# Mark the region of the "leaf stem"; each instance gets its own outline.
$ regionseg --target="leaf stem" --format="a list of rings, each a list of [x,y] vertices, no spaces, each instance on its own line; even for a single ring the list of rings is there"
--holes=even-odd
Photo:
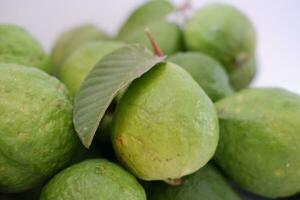
[[[152,34],[148,28],[147,29],[146,27],[145,32],[151,44],[155,54],[156,55],[159,57],[163,57],[164,55],[159,45],[155,40]]]

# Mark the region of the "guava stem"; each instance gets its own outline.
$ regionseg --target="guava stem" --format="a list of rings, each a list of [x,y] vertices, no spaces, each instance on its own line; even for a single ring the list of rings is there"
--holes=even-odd
[[[183,180],[179,178],[177,179],[167,179],[163,181],[172,186],[177,186],[181,185],[183,181],[181,181]]]
[[[156,55],[160,57],[163,57],[164,55],[160,47],[156,41],[155,40],[153,36],[148,28],[147,29],[146,27],[145,32],[150,42],[155,54]]]

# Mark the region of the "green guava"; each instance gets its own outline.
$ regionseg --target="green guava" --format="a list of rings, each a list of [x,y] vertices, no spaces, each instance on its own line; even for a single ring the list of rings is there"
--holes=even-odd
[[[184,177],[180,186],[171,186],[165,183],[161,182],[151,182],[146,186],[147,198],[149,200],[242,200],[227,183],[223,176],[211,165],[207,164],[202,168],[195,173],[191,175]]]
[[[227,175],[241,187],[251,192],[267,197],[273,198],[290,196],[300,191],[300,110],[300,96],[285,90],[276,88],[258,88],[254,89],[246,89],[232,96],[227,97],[216,103],[219,114],[220,126],[220,140],[217,152],[215,158],[217,162]]]
[[[195,12],[191,18],[187,22],[184,29],[184,37],[186,48],[192,51],[199,51],[210,55],[220,61],[229,73],[236,69],[249,59],[251,58],[255,51],[255,33],[253,25],[247,17],[240,11],[230,5],[215,3],[203,7],[199,10]]]
[[[183,40],[181,31],[179,27],[174,23],[166,21],[167,15],[174,11],[174,8],[170,1],[162,0],[153,0],[146,3],[135,10],[129,17],[126,22],[120,30],[117,39],[123,41],[130,43],[137,43],[141,44],[150,49],[152,49],[151,45],[145,33],[145,29],[148,28],[152,34],[162,50],[166,54],[171,54],[179,51],[182,47]]]
[[[211,99],[214,102],[224,97],[232,94],[233,90],[230,85],[227,73],[225,71],[220,63],[211,57],[201,53],[197,52],[187,52],[185,53],[178,53],[174,55],[169,57],[169,61],[177,64],[182,67],[188,72],[189,72],[194,79],[202,88]]]
[[[88,43],[84,45],[76,51],[66,60],[61,69],[59,77],[62,82],[67,86],[70,91],[72,95],[75,95],[78,91],[83,81],[90,71],[102,57],[111,52],[123,46],[122,43],[110,41],[106,42],[102,41]]]
[[[254,55],[253,57],[248,60],[238,68],[231,73],[229,79],[230,77],[230,82],[233,88],[237,91],[248,87],[256,75],[257,69],[256,59]]]
[[[17,192],[32,188],[36,186],[62,168],[69,162],[78,143],[78,140],[73,130],[72,117],[72,104],[67,89],[58,80],[39,70],[31,67],[26,67],[14,64],[0,64],[0,96],[1,96],[0,109],[0,192]]]
[[[52,73],[57,76],[59,74],[61,66],[62,66],[64,62],[72,53],[85,44],[89,42],[94,42],[100,40],[108,40],[109,36],[101,30],[100,30],[96,27],[94,25],[88,24],[84,24],[79,26],[78,26],[66,31],[59,36],[55,43],[51,53],[51,57],[53,65],[53,69]]]
[[[43,70],[50,73],[51,69],[50,60],[36,39],[28,32],[19,26],[6,24],[2,24],[0,27],[0,63],[11,63],[35,67]]]
[[[133,32],[139,29],[144,29],[145,25],[148,25],[153,23],[154,22],[161,21],[165,20],[166,16],[172,12],[175,9],[171,2],[167,0],[151,0],[137,8],[131,14],[124,23],[122,27],[120,29],[117,38],[123,40],[131,36]]]
[[[136,176],[144,180],[157,180],[176,179],[194,172],[206,164],[213,155],[215,151],[218,141],[218,121],[215,107],[209,98],[193,78],[182,68],[172,63],[163,63],[156,66],[131,84],[117,105],[113,120],[112,143],[117,156]]]
[[[67,168],[55,176],[47,184],[43,189],[40,200],[53,200],[57,199],[64,200],[99,200],[97,199],[106,200],[146,200],[145,192],[142,186],[138,182],[135,177],[118,165],[114,163],[101,159],[93,159],[91,160],[87,160]]]

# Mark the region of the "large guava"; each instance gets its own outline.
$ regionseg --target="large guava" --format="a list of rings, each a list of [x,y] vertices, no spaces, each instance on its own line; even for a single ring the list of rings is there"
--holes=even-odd
[[[218,121],[215,107],[209,98],[193,78],[182,68],[172,63],[164,63],[156,66],[131,84],[119,102],[114,114],[112,140],[115,151],[119,159],[138,177],[144,180],[157,180],[176,179],[194,172],[206,164],[213,155],[215,151],[218,141]]]
[[[142,5],[135,10],[134,10],[120,30],[117,39],[123,41],[130,43],[137,43],[141,44],[150,49],[152,48],[150,43],[145,33],[145,29],[148,28],[152,34],[162,50],[166,54],[170,54],[174,53],[178,51],[182,48],[182,44],[183,40],[181,31],[178,25],[175,24],[166,20],[167,15],[171,13],[174,9],[174,8],[170,1],[162,0],[152,0]]]
[[[222,65],[217,61],[211,57],[201,53],[197,52],[187,52],[185,53],[178,53],[174,55],[169,57],[169,61],[177,64],[182,67],[191,74],[194,79],[202,88],[211,99],[214,102],[224,97],[232,94],[233,90],[230,85],[229,81],[228,76]]]
[[[2,24],[0,27],[0,63],[13,63],[22,65],[35,67],[43,70],[47,72],[51,72],[51,66],[49,60],[50,60],[36,39],[28,32],[24,29],[18,26],[14,25],[6,24]]]
[[[203,7],[194,13],[192,17],[187,22],[184,29],[184,38],[187,50],[189,50],[202,52],[212,56],[221,62],[229,73],[239,68],[244,63],[253,56],[255,49],[255,33],[254,28],[248,17],[243,14],[242,12],[230,5],[215,3]]]
[[[222,175],[218,172],[216,168],[209,164],[208,164],[193,174],[183,178],[181,185],[177,186],[171,186],[165,183],[156,181],[146,184],[146,189],[148,200],[241,200],[241,199],[228,184]]]
[[[89,42],[94,42],[100,40],[108,40],[109,36],[105,33],[93,25],[89,24],[84,24],[79,26],[78,26],[66,31],[60,35],[54,45],[51,53],[51,57],[53,65],[53,69],[52,73],[57,76],[59,74],[61,66],[62,66],[64,62],[72,53],[85,44]]]
[[[219,113],[220,125],[220,141],[217,152],[215,157],[217,162],[229,177],[237,183],[241,187],[253,193],[272,198],[284,197],[292,195],[300,191],[300,96],[282,89],[274,88],[257,88],[255,89],[246,89],[232,96],[224,98],[216,104]]]
[[[66,84],[70,91],[72,95],[75,95],[78,91],[83,81],[90,71],[102,57],[111,52],[123,46],[123,44],[118,42],[106,41],[108,42],[101,41],[97,41],[99,42],[94,42],[88,43],[84,45],[72,54],[64,63],[61,69],[59,77],[62,82]]]
[[[43,188],[40,200],[100,200],[146,200],[146,196],[143,187],[138,182],[135,177],[115,163],[100,159],[94,159],[90,160],[87,160],[69,167],[62,171],[49,181],[47,185]]]
[[[36,186],[66,165],[70,160],[78,141],[73,129],[72,118],[72,104],[66,87],[56,79],[37,69],[13,64],[0,64],[0,98],[1,96],[0,106],[0,192],[17,192],[32,188]]]

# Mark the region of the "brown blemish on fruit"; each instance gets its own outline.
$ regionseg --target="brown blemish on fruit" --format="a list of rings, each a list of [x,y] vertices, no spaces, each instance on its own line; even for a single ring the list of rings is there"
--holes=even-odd
[[[121,145],[125,144],[123,142],[122,136],[121,138],[120,136],[116,138],[116,143],[120,145]]]

